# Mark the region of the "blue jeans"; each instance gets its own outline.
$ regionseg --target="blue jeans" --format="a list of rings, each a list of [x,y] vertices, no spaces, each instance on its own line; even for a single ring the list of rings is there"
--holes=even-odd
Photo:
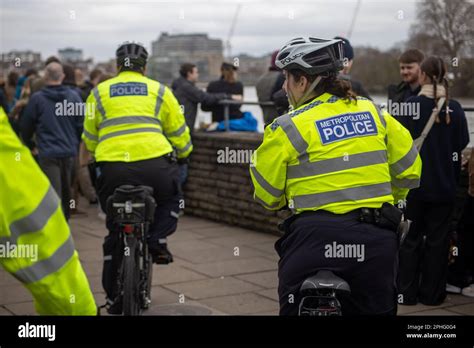
[[[188,175],[188,164],[186,163],[179,165],[179,180],[182,187],[185,183],[187,179]]]

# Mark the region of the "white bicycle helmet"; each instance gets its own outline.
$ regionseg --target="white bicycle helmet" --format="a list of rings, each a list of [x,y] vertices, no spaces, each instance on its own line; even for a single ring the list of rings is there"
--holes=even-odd
[[[291,40],[282,47],[279,51],[276,60],[277,67],[283,70],[299,69],[310,75],[335,74],[343,68],[343,41],[338,39],[325,39],[310,37],[300,37]]]

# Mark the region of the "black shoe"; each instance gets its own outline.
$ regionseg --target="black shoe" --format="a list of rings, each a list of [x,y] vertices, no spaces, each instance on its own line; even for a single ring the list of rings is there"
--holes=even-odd
[[[109,304],[109,302],[106,306],[107,313],[113,315],[118,315],[122,314],[123,310],[122,300],[118,300],[118,301],[112,304]]]
[[[173,257],[171,253],[168,249],[166,244],[158,244],[152,247],[149,247],[150,255],[151,253],[153,263],[160,264],[168,264],[172,262],[173,262]]]

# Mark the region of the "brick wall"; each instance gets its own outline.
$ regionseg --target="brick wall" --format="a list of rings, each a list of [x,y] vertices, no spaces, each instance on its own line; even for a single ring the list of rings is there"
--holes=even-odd
[[[289,213],[268,211],[253,201],[253,189],[249,172],[249,158],[252,150],[256,149],[262,141],[263,134],[253,133],[239,133],[235,132],[221,133],[210,133],[196,132],[193,136],[193,142],[194,148],[189,165],[188,180],[185,187],[185,213],[262,232],[278,234],[277,224]],[[224,159],[224,163],[219,163]],[[244,163],[234,163],[239,161]]]

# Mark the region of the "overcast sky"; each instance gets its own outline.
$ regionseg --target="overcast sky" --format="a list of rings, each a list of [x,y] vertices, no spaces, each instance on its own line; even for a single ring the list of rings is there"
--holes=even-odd
[[[262,55],[280,47],[289,39],[302,35],[321,37],[332,37],[336,35],[347,35],[357,5],[357,0],[343,0],[321,1],[317,0],[291,1],[265,0],[231,1],[218,0],[198,1],[183,0],[171,1],[147,0],[128,1],[116,0],[0,0],[1,5],[0,20],[0,52],[7,52],[14,49],[30,49],[41,52],[43,58],[56,53],[58,48],[71,47],[83,49],[85,58],[93,57],[96,62],[112,58],[118,44],[124,41],[136,41],[144,43],[147,48],[151,48],[151,41],[156,40],[161,32],[166,31],[171,34],[201,32],[226,41],[238,4],[242,3],[231,42],[233,55],[243,53]],[[362,0],[350,41],[355,45],[366,45],[386,49],[407,39],[410,26],[415,18],[416,0],[388,1]]]

